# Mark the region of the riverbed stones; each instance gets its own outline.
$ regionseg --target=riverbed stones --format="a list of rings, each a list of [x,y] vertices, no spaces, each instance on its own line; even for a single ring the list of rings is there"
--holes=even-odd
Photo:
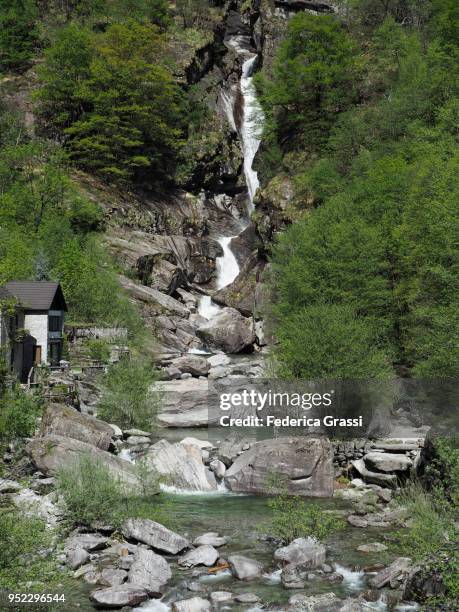
[[[279,475],[279,481],[285,482],[289,492],[298,495],[317,497],[332,497],[334,485],[333,450],[329,440],[324,438],[308,438],[288,437],[261,441],[253,444],[250,449],[238,456],[225,475],[225,482],[232,491],[259,494],[268,492],[270,474],[275,473]]]
[[[412,460],[407,455],[402,454],[379,452],[369,452],[363,458],[366,465],[371,469],[375,469],[386,473],[403,472],[410,469],[413,464]]]
[[[138,547],[134,555],[134,559],[129,571],[128,583],[136,585],[146,588],[150,596],[157,597],[161,597],[166,584],[172,576],[171,570],[167,562],[164,558],[150,550]]]
[[[242,593],[234,596],[234,600],[239,603],[246,604],[253,604],[257,603],[261,601],[260,597],[253,593]]]
[[[216,548],[223,546],[227,543],[227,538],[221,536],[216,532],[210,532],[197,537],[193,542],[193,545],[198,546],[204,545],[208,545],[212,546]]]
[[[122,529],[123,535],[127,538],[146,544],[154,549],[167,553],[173,554],[177,554],[183,550],[189,548],[190,544],[188,540],[158,523],[149,519],[133,518],[126,520],[123,524]]]
[[[139,604],[148,599],[149,597],[147,590],[139,586],[127,584],[116,586],[96,590],[91,593],[90,598],[91,602],[98,608],[121,608],[125,606],[134,606]]]
[[[106,548],[108,541],[107,537],[89,533],[87,534],[78,534],[71,536],[66,540],[64,548],[66,553],[79,549],[82,549],[88,552],[98,551]]]
[[[388,584],[393,588],[400,586],[404,579],[409,574],[412,564],[412,559],[405,557],[399,557],[387,567],[379,572],[369,580],[369,586],[371,587],[380,589]]]
[[[211,593],[210,598],[212,604],[216,606],[232,601],[233,597],[233,593],[226,591],[215,591]]]
[[[196,548],[189,551],[182,557],[178,560],[178,564],[180,567],[191,568],[200,565],[204,565],[208,567],[214,566],[219,556],[218,551],[213,546],[206,544],[199,546]]]
[[[109,587],[112,586],[117,586],[123,584],[126,580],[128,575],[127,571],[121,569],[109,568],[104,568],[101,572],[100,580],[101,584],[103,584]]]
[[[76,439],[94,446],[103,450],[108,450],[112,442],[114,431],[110,425],[89,415],[83,414],[71,406],[59,404],[49,404],[44,413],[41,426],[41,433],[43,436],[52,435],[64,436],[70,438]]]
[[[237,579],[247,581],[257,578],[262,575],[264,569],[262,564],[255,560],[246,557],[242,555],[232,555],[227,559],[232,573]]]
[[[238,353],[252,346],[256,339],[254,330],[253,319],[242,316],[240,312],[233,308],[223,308],[217,315],[198,328],[197,335],[207,344],[220,349],[229,354]]]
[[[172,604],[172,612],[205,612],[211,610],[211,603],[206,599],[199,597],[194,597],[189,599],[177,601]]]
[[[150,448],[145,457],[146,464],[154,470],[156,474],[165,479],[168,485],[174,486],[181,490],[204,491],[216,490],[217,486],[213,478],[213,482],[208,479],[206,466],[204,464],[201,449],[193,444],[188,445],[180,443],[172,444],[165,440],[160,440]]]
[[[340,601],[334,593],[326,593],[317,595],[309,596],[301,594],[297,594],[290,597],[289,600],[290,610],[300,610],[306,612],[331,612],[339,610],[340,606]]]
[[[310,537],[306,538],[298,538],[294,540],[288,545],[280,548],[275,551],[274,556],[275,560],[280,561],[291,566],[300,566],[305,569],[313,569],[319,567],[325,562],[326,550],[324,546]]]

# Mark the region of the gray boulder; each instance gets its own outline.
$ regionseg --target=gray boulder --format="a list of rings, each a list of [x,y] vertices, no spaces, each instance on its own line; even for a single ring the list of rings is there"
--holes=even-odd
[[[171,570],[166,560],[162,557],[147,549],[138,547],[134,555],[134,559],[129,571],[128,583],[136,585],[146,588],[150,596],[157,597],[161,597],[164,587],[172,576]]]
[[[307,612],[337,612],[341,607],[341,602],[334,593],[326,593],[317,595],[309,596],[301,594],[294,595],[288,599],[290,605],[289,610],[295,610]]]
[[[376,484],[384,487],[391,486],[396,486],[397,478],[395,474],[380,473],[372,471],[367,468],[363,459],[350,461],[354,467],[363,478],[367,482]]]
[[[186,444],[178,443],[172,444],[165,440],[160,440],[150,448],[145,457],[146,464],[152,468],[156,474],[164,478],[168,485],[171,485],[183,490],[202,491],[208,491],[216,489],[215,479],[212,483],[207,477],[207,471],[203,461],[201,448],[192,444]]]
[[[191,568],[200,565],[204,565],[208,567],[214,566],[219,556],[218,551],[213,546],[206,544],[199,546],[196,548],[189,551],[182,557],[178,561],[178,565],[182,567]]]
[[[297,538],[288,545],[275,550],[274,557],[277,561],[281,561],[292,566],[300,566],[305,569],[311,569],[319,567],[325,562],[326,552],[325,546],[316,541],[311,538]]]
[[[191,378],[186,380],[176,380],[161,382],[155,385],[161,395],[161,407],[158,416],[158,421],[160,425],[171,427],[196,427],[208,425],[208,381],[204,379]]]
[[[140,486],[134,466],[129,462],[87,443],[75,439],[54,435],[46,436],[32,439],[27,445],[26,451],[31,458],[36,468],[48,476],[54,476],[62,466],[73,464],[85,456],[89,456],[93,459],[107,468],[115,478],[119,480],[129,491],[138,491]]]
[[[369,553],[374,553],[386,551],[388,547],[385,544],[377,542],[372,542],[374,543],[363,544],[359,546],[358,546],[357,550],[360,552]]]
[[[94,552],[106,548],[108,542],[108,538],[100,535],[88,533],[89,534],[77,534],[69,537],[65,542],[64,549],[67,554],[72,551],[82,549],[88,552]]]
[[[222,350],[226,353],[238,353],[254,344],[256,338],[254,330],[253,319],[242,316],[240,312],[233,308],[225,308],[214,317],[198,328],[197,334],[205,343]]]
[[[259,597],[256,594],[252,593],[242,593],[241,594],[237,594],[234,598],[236,602],[246,604],[253,604],[257,603],[261,601]]]
[[[77,548],[72,550],[69,550],[66,556],[66,565],[72,570],[77,570],[81,566],[85,564],[89,561],[90,557],[89,553],[85,550],[81,548]]]
[[[90,599],[96,608],[121,608],[127,606],[136,606],[149,598],[147,590],[135,585],[125,584],[123,585],[115,586],[96,590],[91,593]]]
[[[263,565],[259,562],[241,555],[232,555],[227,559],[232,573],[237,579],[247,581],[260,577],[264,570]]]
[[[132,518],[126,520],[122,527],[123,534],[126,538],[135,540],[148,545],[155,549],[167,553],[176,554],[187,548],[191,547],[189,541],[181,536],[158,523],[149,519]]]
[[[193,545],[197,546],[208,545],[212,546],[216,548],[223,546],[227,543],[227,538],[219,536],[219,534],[215,532],[210,532],[197,537],[193,542]]]
[[[188,354],[173,360],[171,366],[177,368],[182,373],[188,373],[196,377],[201,376],[206,376],[210,369],[210,365],[206,358],[198,356],[199,355]]]
[[[114,435],[114,431],[110,425],[91,416],[81,413],[71,406],[58,404],[50,404],[46,409],[43,416],[41,427],[41,432],[42,436],[55,435],[76,439],[104,450],[108,450],[112,441]]]
[[[375,469],[387,473],[409,470],[413,464],[412,460],[407,455],[402,454],[379,452],[369,452],[363,458],[366,465],[371,469]]]
[[[106,568],[101,571],[100,583],[105,585],[109,587],[113,586],[117,586],[122,584],[126,581],[128,574],[126,570],[110,568]]]
[[[252,445],[250,449],[242,453],[234,462],[225,474],[225,481],[228,487],[233,491],[259,494],[268,492],[270,474],[275,473],[284,478],[289,492],[294,494],[315,497],[332,497],[334,485],[333,450],[329,440],[324,438],[305,438],[294,437],[270,439],[258,442]]]
[[[220,604],[223,604],[229,602],[233,599],[233,595],[231,592],[225,591],[215,591],[211,593],[210,597],[211,603],[217,606]]]
[[[210,468],[217,478],[222,479],[224,476],[226,472],[226,468],[225,464],[221,461],[217,459],[211,461],[209,465]]]
[[[172,608],[173,612],[205,612],[211,610],[211,605],[209,601],[200,597],[194,597],[189,599],[177,601],[172,604]]]
[[[389,584],[393,588],[397,588],[409,574],[412,567],[412,559],[404,557],[399,557],[387,567],[379,572],[369,580],[369,586],[373,588],[381,588]]]

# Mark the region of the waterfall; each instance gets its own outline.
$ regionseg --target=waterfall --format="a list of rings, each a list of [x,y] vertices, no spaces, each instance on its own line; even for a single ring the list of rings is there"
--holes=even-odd
[[[248,211],[250,215],[254,208],[253,202],[259,183],[257,172],[253,170],[252,165],[260,144],[260,140],[258,137],[259,128],[258,130],[259,123],[262,117],[262,111],[256,97],[252,74],[257,57],[256,54],[243,62],[241,81],[240,84],[244,102],[244,109],[243,120],[240,132],[244,161],[243,165],[249,198],[249,204]]]
[[[263,114],[256,98],[252,74],[257,57],[255,53],[243,62],[240,87],[243,99],[243,119],[239,131],[239,135],[241,143],[243,156],[243,167],[248,193],[248,203],[247,212],[249,217],[254,208],[253,200],[259,185],[257,172],[253,170],[252,165],[260,143],[258,136],[258,126]],[[236,278],[240,271],[238,263],[230,247],[230,242],[238,235],[219,237],[218,241],[223,250],[223,255],[217,258],[216,262],[217,270],[216,288],[221,289],[231,284]],[[210,296],[203,296],[200,300],[198,307],[198,313],[206,319],[211,319],[217,315],[221,308],[212,301]],[[232,101],[226,92],[222,92],[221,97],[223,107],[232,128],[236,129],[236,122]],[[235,41],[234,49],[240,50]]]

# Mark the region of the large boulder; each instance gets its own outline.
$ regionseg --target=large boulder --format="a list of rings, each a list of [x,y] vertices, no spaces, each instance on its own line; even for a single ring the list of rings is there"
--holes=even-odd
[[[134,559],[129,571],[128,582],[135,585],[140,586],[148,590],[150,596],[157,597],[161,597],[164,587],[172,576],[171,570],[166,560],[162,557],[150,550],[138,547],[134,555]]]
[[[238,353],[252,346],[256,339],[254,328],[253,319],[242,316],[240,312],[233,308],[224,308],[214,317],[198,328],[197,334],[205,343],[222,350],[226,353]]]
[[[133,464],[97,447],[75,439],[54,435],[49,435],[42,437],[34,438],[28,443],[26,450],[38,470],[49,476],[54,476],[62,466],[68,466],[87,456],[91,457],[94,461],[106,467],[115,478],[129,491],[136,492],[140,490],[140,484]]]
[[[72,407],[67,405],[55,404],[50,404],[46,409],[43,416],[41,428],[41,432],[43,436],[52,435],[57,435],[72,438],[95,446],[103,450],[107,450],[111,444],[114,431],[110,425],[91,416],[81,413]]]
[[[159,391],[161,395],[161,407],[158,416],[158,420],[161,425],[168,427],[198,427],[208,425],[208,383],[206,379],[201,379],[191,378],[186,380],[175,380],[158,383],[156,387]]]
[[[387,473],[409,470],[413,464],[412,460],[407,455],[403,454],[380,452],[368,452],[364,457],[365,464],[371,469],[375,469]]]
[[[256,493],[256,494],[272,492],[270,480],[270,475],[274,473],[278,475],[280,484],[287,487],[288,491],[293,494],[316,497],[332,497],[334,484],[333,455],[333,449],[329,440],[325,438],[280,438],[261,441],[254,444],[237,458],[225,474],[225,482],[230,489],[237,492]]]
[[[182,490],[203,491],[215,490],[217,487],[215,481],[210,482],[207,476],[208,471],[203,462],[201,449],[194,445],[187,445],[179,443],[172,444],[165,440],[160,440],[150,448],[148,452],[145,456],[145,461],[158,475],[164,479],[167,485],[175,487]]]
[[[172,366],[177,368],[183,373],[188,373],[193,375],[197,377],[202,376],[206,376],[210,369],[210,365],[206,359],[197,355],[189,354],[178,358],[172,361]]]
[[[288,545],[277,549],[274,554],[275,559],[291,566],[301,566],[306,569],[311,569],[319,567],[325,562],[326,552],[325,546],[311,538],[297,538]]]
[[[232,573],[237,579],[248,581],[260,577],[263,573],[264,569],[263,565],[259,562],[241,555],[232,555],[227,559]]]
[[[132,518],[125,521],[122,527],[123,535],[127,538],[146,544],[157,550],[171,554],[176,554],[191,546],[188,540],[158,523],[149,519]]]
[[[387,567],[379,572],[369,580],[369,586],[373,588],[381,588],[389,584],[392,588],[396,588],[402,584],[407,576],[408,576],[412,568],[412,559],[405,557],[399,557]]]
[[[147,590],[136,585],[124,584],[120,585],[96,590],[91,593],[90,599],[96,608],[121,608],[127,606],[136,606],[149,598]]]

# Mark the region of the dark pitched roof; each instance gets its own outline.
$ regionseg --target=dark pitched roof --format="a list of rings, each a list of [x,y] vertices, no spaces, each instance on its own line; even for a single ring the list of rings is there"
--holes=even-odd
[[[8,292],[18,300],[23,307],[29,310],[48,310],[52,308],[67,310],[67,306],[59,283],[39,281],[11,281],[4,286]]]

